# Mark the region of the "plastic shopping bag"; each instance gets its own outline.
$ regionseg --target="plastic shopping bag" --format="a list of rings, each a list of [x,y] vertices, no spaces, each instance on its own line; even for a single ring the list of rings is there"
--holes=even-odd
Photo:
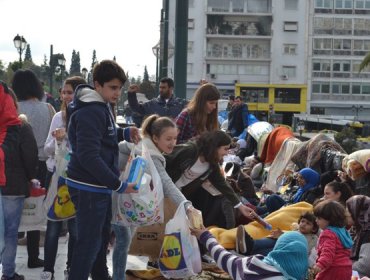
[[[1,189],[0,192],[0,257],[5,245],[4,240],[4,216],[3,207],[2,198]]]
[[[119,224],[130,226],[141,226],[150,225],[163,222],[164,215],[163,208],[163,200],[164,198],[162,181],[147,149],[143,143],[142,146],[142,153],[141,157],[146,161],[146,168],[141,180],[140,185],[138,188],[138,193],[126,194],[113,194],[113,211],[113,222]],[[124,180],[129,176],[131,168],[133,168],[133,162],[136,157],[134,153],[135,147],[133,147],[129,161],[121,179]]]
[[[187,217],[184,205],[185,201],[179,205],[173,218],[167,223],[159,259],[159,267],[162,274],[165,278],[175,278],[180,279],[196,275],[202,271],[201,263],[201,258],[197,240],[190,232],[189,225],[189,221]]]
[[[55,155],[56,165],[46,197],[44,203],[44,210],[46,214],[48,220],[56,221],[60,221],[69,219],[75,217],[76,211],[68,190],[68,187],[65,182],[67,165],[70,159],[69,151],[66,145],[68,141],[63,141],[61,145],[56,145]]]
[[[30,196],[25,199],[24,204],[23,210],[21,215],[21,219],[19,229],[19,231],[46,230],[46,218],[44,213],[43,202],[45,198],[46,192],[44,188],[32,186],[30,188]]]

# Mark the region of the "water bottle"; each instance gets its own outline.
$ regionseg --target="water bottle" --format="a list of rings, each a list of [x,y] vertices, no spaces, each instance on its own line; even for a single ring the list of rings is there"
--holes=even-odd
[[[261,217],[257,215],[255,218],[256,221],[260,224],[267,230],[271,231],[272,229],[272,225],[267,222]]]

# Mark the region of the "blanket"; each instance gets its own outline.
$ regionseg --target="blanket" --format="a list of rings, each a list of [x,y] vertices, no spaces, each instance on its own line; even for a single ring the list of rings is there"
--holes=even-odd
[[[265,164],[269,164],[273,162],[281,147],[285,140],[294,137],[293,132],[289,129],[285,127],[277,127],[269,134],[263,147],[263,149],[261,155],[261,161],[265,163]]]
[[[364,149],[352,153],[344,158],[342,162],[342,167],[344,171],[348,174],[351,179],[355,180],[364,176],[368,172],[370,172],[370,149]]]
[[[284,231],[285,230],[287,231],[292,230],[291,227],[292,223],[297,223],[301,215],[306,212],[312,212],[313,208],[311,204],[304,202],[300,202],[295,204],[294,204],[283,207],[276,211],[268,215],[265,219],[269,224],[271,224],[274,230],[278,228]],[[220,228],[211,228],[210,232],[215,236],[219,243],[227,249],[235,249],[236,233],[237,229],[236,228],[228,230]],[[270,231],[264,229],[262,225],[255,221],[245,226],[246,231],[255,239],[260,239],[266,237],[270,234]]]

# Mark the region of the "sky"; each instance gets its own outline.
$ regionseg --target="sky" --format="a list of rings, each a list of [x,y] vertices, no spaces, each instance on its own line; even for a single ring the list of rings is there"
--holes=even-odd
[[[0,5],[2,25],[0,33],[0,59],[6,67],[8,63],[19,60],[19,54],[14,46],[13,39],[18,34],[24,37],[30,46],[33,62],[38,65],[43,64],[45,54],[49,62],[50,52],[50,45],[52,44],[54,53],[63,53],[66,59],[66,66],[67,72],[71,64],[71,58],[73,49],[80,52],[81,67],[91,68],[93,50],[96,50],[97,60],[112,59],[116,55],[116,60],[131,77],[143,76],[145,64],[148,69],[149,75],[155,75],[156,59],[151,48],[156,45],[160,37],[159,29],[162,0],[18,0],[0,0]]]

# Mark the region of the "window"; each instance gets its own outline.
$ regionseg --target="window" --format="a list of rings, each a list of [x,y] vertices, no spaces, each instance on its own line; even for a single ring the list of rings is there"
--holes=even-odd
[[[313,93],[320,93],[329,94],[330,92],[330,83],[328,82],[314,82],[312,85],[312,89]]]
[[[283,66],[282,69],[282,75],[284,75],[288,77],[288,78],[292,78],[296,77],[296,66]]]
[[[187,47],[188,53],[189,53],[193,52],[193,48],[194,42],[192,41],[188,41]]]
[[[329,60],[313,60],[312,68],[314,77],[325,77],[329,78],[331,74],[331,61]]]
[[[322,34],[326,35],[325,34],[331,35],[333,34],[334,24],[333,18],[327,18],[318,17],[314,18],[314,34],[320,35]]]
[[[365,35],[366,36],[370,35],[370,19],[361,18],[357,18],[355,19],[354,20],[354,35],[363,36]]]
[[[260,65],[238,65],[238,74],[241,75],[269,75],[269,68],[268,66]]]
[[[188,29],[194,29],[195,25],[194,24],[194,19],[188,19]]]
[[[291,32],[297,32],[298,30],[298,22],[290,22],[286,21],[288,22],[284,22],[284,31]]]
[[[218,12],[229,12],[230,2],[230,0],[208,0],[208,9],[209,11]]]
[[[335,18],[334,21],[334,35],[351,35],[352,33],[352,19],[342,18]]]
[[[284,44],[284,54],[294,55],[298,54],[296,52],[297,46],[297,44]]]
[[[233,44],[232,47],[232,56],[235,58],[241,58],[242,56],[242,45],[240,44]]]
[[[298,10],[298,0],[285,0],[285,9],[288,10]]]
[[[354,40],[353,47],[353,54],[356,55],[363,56],[367,54],[370,50],[370,40]]]
[[[319,8],[332,9],[333,7],[333,0],[316,0],[315,3],[315,8]]]
[[[338,9],[352,9],[353,4],[353,0],[335,0],[335,8]]]
[[[358,9],[370,9],[370,0],[355,0],[355,8]]]
[[[334,39],[333,42],[333,54],[336,55],[351,55],[351,43],[352,43],[350,39]]]
[[[350,84],[348,83],[333,83],[332,86],[332,94],[349,94],[350,92]]]
[[[232,0],[233,10],[233,12],[239,13],[243,13],[244,11],[244,0]]]

